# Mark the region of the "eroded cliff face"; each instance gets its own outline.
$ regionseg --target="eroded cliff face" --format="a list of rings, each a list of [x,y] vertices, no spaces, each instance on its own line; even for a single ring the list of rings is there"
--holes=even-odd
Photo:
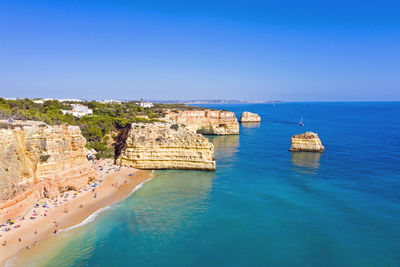
[[[54,197],[62,191],[69,187],[80,188],[87,184],[89,177],[97,178],[98,175],[86,158],[87,152],[85,147],[86,141],[81,134],[79,127],[61,125],[57,126],[39,125],[34,123],[31,125],[17,126],[13,125],[12,128],[4,129],[0,129],[0,219],[11,218],[21,214],[36,201],[43,197],[49,198]]]
[[[290,149],[288,150],[293,151],[297,151],[316,152],[322,152],[326,149],[325,148],[322,144],[320,138],[319,140],[318,134],[311,132],[306,132],[306,133],[295,135],[291,138],[291,142],[292,144]]]
[[[214,147],[205,137],[190,130],[183,126],[177,124],[161,123],[133,123],[122,133],[117,145],[117,155],[116,164],[142,169],[186,169],[215,170],[216,166],[214,159]]]
[[[239,125],[236,117],[234,113],[229,111],[217,110],[206,109],[204,110],[192,110],[173,112],[169,112],[165,115],[164,119],[168,122],[175,124],[180,124],[185,125],[188,129],[193,131],[199,133],[207,135],[230,135],[239,134]]]
[[[240,122],[259,122],[261,121],[261,117],[258,114],[245,111],[241,115]]]

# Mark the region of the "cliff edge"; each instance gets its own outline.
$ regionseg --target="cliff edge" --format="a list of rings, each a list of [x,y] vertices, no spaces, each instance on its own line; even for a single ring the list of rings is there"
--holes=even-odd
[[[168,122],[174,124],[181,124],[186,126],[189,130],[206,135],[232,135],[239,134],[239,125],[236,117],[234,113],[229,111],[205,109],[206,110],[190,110],[180,111],[174,112],[170,111],[165,115],[164,119]]]
[[[117,146],[117,155],[116,164],[142,169],[186,169],[215,170],[216,166],[214,159],[214,148],[207,138],[188,129],[182,125],[156,122],[157,123],[133,123],[121,133]]]
[[[97,178],[97,174],[87,159],[86,139],[82,136],[79,127],[61,125],[51,126],[36,122],[25,122],[25,125],[1,125],[0,134],[0,220],[6,219],[20,215],[35,202],[42,197],[53,198],[62,191],[69,188],[79,188],[87,184],[89,178]]]

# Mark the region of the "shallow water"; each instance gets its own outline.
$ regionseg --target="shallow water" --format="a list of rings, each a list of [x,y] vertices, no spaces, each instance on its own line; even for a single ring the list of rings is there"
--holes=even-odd
[[[154,178],[124,201],[99,214],[94,221],[44,242],[46,247],[45,253],[13,260],[13,265],[52,266],[267,266],[399,266],[400,259],[400,103],[292,103],[271,105],[217,105],[213,107],[235,111],[238,117],[242,111],[252,111],[261,115],[263,121],[259,124],[240,125],[241,136],[210,137],[216,148],[217,172],[190,171],[156,171]],[[291,136],[308,130],[317,132],[326,148],[326,153],[292,153],[288,151]],[[296,123],[304,116],[305,127],[301,127]]]

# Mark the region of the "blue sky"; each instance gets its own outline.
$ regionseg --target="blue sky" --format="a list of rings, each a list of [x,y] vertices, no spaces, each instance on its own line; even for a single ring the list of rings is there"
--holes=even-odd
[[[7,97],[111,98],[118,99],[225,99],[311,101],[355,101],[400,100],[400,1],[253,1],[205,1],[152,1],[84,1],[0,0],[0,96]]]

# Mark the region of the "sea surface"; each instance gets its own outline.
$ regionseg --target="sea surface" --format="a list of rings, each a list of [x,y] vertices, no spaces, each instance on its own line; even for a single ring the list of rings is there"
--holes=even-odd
[[[123,201],[101,212],[90,222],[45,241],[37,250],[42,252],[29,257],[13,259],[9,266],[27,265],[32,266],[276,266],[400,266],[400,103],[284,103],[278,104],[228,105],[208,105],[216,108],[234,111],[239,119],[241,111],[257,112],[262,118],[262,123],[241,125],[239,136],[218,136],[209,138],[215,147],[217,166],[217,172],[191,171],[156,171],[153,179]],[[323,153],[288,152],[291,136],[307,131],[317,131],[327,150]],[[303,115],[305,127],[297,125]]]

